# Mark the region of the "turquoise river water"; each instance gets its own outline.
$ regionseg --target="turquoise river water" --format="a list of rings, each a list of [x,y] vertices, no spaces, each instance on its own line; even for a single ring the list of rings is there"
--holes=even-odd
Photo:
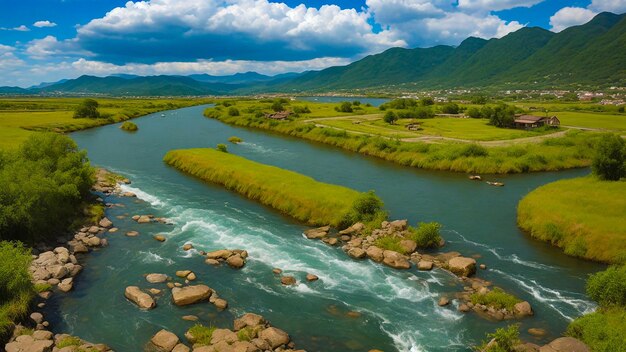
[[[339,184],[362,191],[373,189],[383,199],[392,219],[407,218],[412,223],[435,220],[443,224],[447,250],[457,250],[468,256],[477,255],[489,268],[478,274],[533,304],[536,316],[521,321],[523,333],[530,327],[546,328],[550,335],[542,339],[527,338],[540,343],[561,334],[571,319],[595,308],[583,293],[585,277],[603,267],[565,256],[557,249],[531,239],[516,228],[516,204],[527,192],[550,181],[584,175],[588,170],[492,177],[506,183],[502,189],[467,180],[467,175],[411,169],[330,147],[255,130],[234,127],[203,117],[204,105],[149,115],[135,120],[140,130],[132,135],[120,130],[116,124],[71,134],[80,147],[87,149],[92,163],[129,176],[133,183],[124,188],[137,194],[139,199],[108,197],[105,201],[126,206],[107,209],[107,215],[121,231],[108,235],[109,247],[91,254],[71,293],[54,295],[46,309],[54,330],[72,333],[94,342],[105,342],[118,351],[140,351],[154,333],[163,327],[181,336],[193,323],[181,319],[182,315],[196,314],[205,325],[231,326],[233,317],[249,311],[261,314],[274,325],[288,331],[299,348],[315,351],[366,351],[373,348],[389,351],[466,351],[487,333],[508,323],[486,321],[473,314],[459,314],[454,303],[446,308],[436,305],[440,295],[461,290],[456,278],[441,270],[426,272],[394,270],[368,261],[354,261],[337,248],[302,237],[305,227],[265,207],[216,186],[200,182],[165,165],[161,160],[167,151],[175,148],[212,147],[234,135],[241,137],[245,143],[229,146],[231,153],[305,174],[324,182]],[[230,303],[228,311],[218,312],[208,303],[179,308],[171,304],[169,292],[158,299],[156,309],[143,312],[123,298],[125,286],[157,287],[146,282],[142,275],[154,272],[174,276],[175,270],[192,269],[198,276],[197,282],[209,285]],[[250,252],[249,263],[241,270],[206,265],[196,250],[185,252],[180,247],[191,242],[199,251],[242,247]],[[152,214],[173,219],[174,225],[136,224],[130,217],[135,214]],[[298,286],[283,287],[271,269],[277,267],[299,278]],[[320,276],[320,280],[309,284],[303,279],[307,272]],[[140,236],[131,239],[122,235],[129,230],[139,230]],[[159,232],[168,236],[163,244],[151,237]]]

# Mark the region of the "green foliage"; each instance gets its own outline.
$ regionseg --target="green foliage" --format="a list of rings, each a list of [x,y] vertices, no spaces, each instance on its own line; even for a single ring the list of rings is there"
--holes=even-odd
[[[234,144],[237,144],[242,142],[244,141],[240,138],[236,136],[232,136],[228,138],[228,141]]]
[[[392,236],[384,236],[378,238],[374,243],[374,245],[382,249],[394,251],[402,254],[406,254],[405,250],[400,244],[401,238]]]
[[[467,109],[466,114],[468,117],[477,119],[482,117],[481,111],[477,108],[475,107],[471,107]]]
[[[56,347],[60,349],[61,348],[73,346],[80,346],[82,343],[81,339],[77,337],[72,336],[68,336],[63,338],[56,344]]]
[[[515,113],[515,108],[512,106],[504,104],[500,104],[494,108],[493,113],[490,117],[490,124],[491,124],[497,127],[509,127],[513,125]]]
[[[129,121],[125,121],[119,128],[125,131],[134,132],[138,130],[138,126],[134,123]]]
[[[0,336],[5,335],[7,331],[17,319],[24,317],[28,312],[31,300],[35,292],[31,280],[29,269],[31,261],[31,256],[30,251],[19,242],[12,242],[0,241]]]
[[[602,306],[606,307],[615,305],[620,306],[626,306],[626,265],[620,266],[613,266],[604,271],[596,273],[588,279],[586,288],[588,296],[597,302]]]
[[[486,341],[480,346],[475,349],[476,351],[487,352],[513,352],[515,351],[514,347],[521,343],[519,336],[519,324],[514,324],[504,328],[499,328],[493,333],[487,334],[488,341]],[[495,340],[496,344],[488,347],[488,344],[491,339]]]
[[[247,326],[237,332],[237,336],[239,341],[250,341],[255,338],[256,335],[253,327]]]
[[[471,302],[474,304],[481,304],[489,307],[493,307],[497,309],[501,309],[505,308],[511,312],[516,304],[521,302],[521,300],[514,296],[503,291],[501,288],[495,287],[494,289],[485,294],[474,293],[470,297]]]
[[[221,152],[228,153],[227,145],[225,144],[220,144],[222,143],[218,144],[217,143],[216,150],[217,150]]]
[[[45,283],[38,283],[34,285],[34,290],[38,293],[39,293],[52,290],[52,285]]]
[[[385,103],[380,106],[380,110],[394,109],[398,110],[402,110],[416,107],[420,104],[417,100],[408,98],[402,98],[398,99],[395,99]]]
[[[236,107],[232,106],[233,107],[229,107],[228,111],[228,115],[231,116],[240,116],[240,112],[239,111]]]
[[[294,106],[293,109],[294,113],[299,114],[310,114],[311,112],[311,111],[308,106],[303,106],[305,107],[299,106]]]
[[[458,114],[460,111],[458,104],[454,103],[447,103],[442,106],[442,113],[447,114]]]
[[[344,187],[318,182],[309,177],[290,171],[248,160],[232,154],[224,153],[211,149],[190,149],[188,150],[175,150],[167,153],[164,159],[166,163],[206,181],[218,184],[293,217],[310,225],[339,225],[348,212],[355,212],[355,217],[357,221],[369,216],[382,206],[382,202],[372,193],[363,194]]]
[[[77,107],[74,113],[74,118],[101,118],[100,113],[98,110],[99,103],[96,100],[87,98],[83,100]]]
[[[17,152],[8,155],[0,169],[0,184],[7,186],[0,188],[0,240],[13,239],[28,243],[32,243],[50,236],[57,236],[59,231],[64,232],[75,218],[80,217],[83,202],[89,195],[89,190],[94,181],[93,169],[89,166],[85,151],[79,151],[73,140],[66,136],[52,133],[41,133],[30,136]]]
[[[440,234],[441,224],[434,222],[425,223],[420,221],[417,228],[409,227],[410,234],[406,237],[416,242],[419,248],[434,248],[438,247],[442,239]]]
[[[434,118],[435,114],[430,107],[416,107],[408,110],[402,111],[398,111],[397,114],[398,118],[404,119],[413,118],[421,119]]]
[[[394,124],[398,117],[393,111],[387,111],[384,116],[383,120],[387,123],[392,124]]]
[[[435,103],[433,98],[431,97],[425,97],[420,100],[420,104],[423,106],[427,106],[434,105]]]
[[[196,324],[187,331],[193,336],[194,341],[194,345],[199,345],[203,346],[210,345],[213,332],[218,329],[212,325],[208,327],[200,324]]]
[[[283,101],[277,100],[273,102],[271,106],[271,109],[276,112],[284,111],[285,110]]]
[[[483,95],[479,95],[472,97],[471,100],[470,100],[472,104],[482,105],[486,104],[488,99],[487,96]]]
[[[349,102],[342,102],[339,106],[335,108],[338,112],[351,113],[353,112],[352,104]]]
[[[593,172],[601,179],[604,180],[616,181],[626,176],[626,143],[622,137],[616,134],[604,134],[597,143],[596,148],[596,153],[592,165]]]
[[[612,307],[605,309],[601,309],[593,313],[584,315],[571,322],[567,329],[567,335],[581,340],[587,344],[593,352],[626,352],[626,309],[623,307]]]

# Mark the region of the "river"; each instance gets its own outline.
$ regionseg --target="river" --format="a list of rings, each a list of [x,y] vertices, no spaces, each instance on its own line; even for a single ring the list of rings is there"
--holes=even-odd
[[[298,347],[313,351],[365,351],[375,348],[386,351],[466,351],[496,328],[508,322],[492,322],[457,312],[455,305],[438,307],[438,296],[460,290],[457,279],[444,271],[420,272],[416,270],[398,271],[367,261],[353,261],[339,249],[302,237],[303,226],[263,206],[218,187],[200,182],[165,165],[161,160],[168,150],[180,148],[214,147],[234,134],[245,141],[238,145],[227,144],[231,152],[253,160],[306,174],[320,181],[343,185],[362,191],[373,189],[383,199],[392,219],[407,218],[413,225],[419,221],[437,221],[443,224],[447,250],[457,250],[468,256],[476,255],[488,268],[478,274],[531,303],[536,316],[521,321],[523,336],[538,343],[560,335],[571,319],[595,308],[583,293],[586,276],[603,267],[566,256],[557,249],[529,238],[516,228],[516,204],[521,197],[536,187],[555,180],[588,174],[587,170],[490,177],[507,183],[501,188],[467,180],[467,175],[413,169],[298,139],[228,125],[202,116],[204,105],[148,115],[134,120],[140,130],[136,133],[123,132],[116,124],[71,134],[80,147],[87,149],[92,163],[129,176],[133,183],[125,188],[137,194],[139,199],[108,197],[107,202],[124,204],[107,210],[107,215],[121,231],[107,235],[110,246],[87,257],[85,271],[79,276],[72,292],[52,296],[46,309],[54,331],[75,334],[87,340],[106,343],[118,351],[139,351],[154,333],[163,327],[181,336],[193,323],[180,319],[189,313],[199,316],[202,324],[231,327],[233,317],[248,311],[261,314],[274,325],[289,332]],[[230,303],[228,311],[218,312],[208,303],[179,308],[171,304],[169,292],[158,299],[156,309],[143,312],[123,298],[125,286],[155,287],[142,278],[147,273],[165,273],[173,277],[176,270],[191,269],[199,276],[197,282],[209,285]],[[186,252],[180,247],[191,242],[198,251],[238,247],[250,251],[249,263],[241,270],[206,265],[195,250]],[[172,218],[174,225],[137,224],[129,218],[138,213]],[[297,277],[299,285],[285,288],[271,270],[276,266]],[[546,328],[550,335],[540,340],[523,333],[530,327]],[[308,284],[304,278],[307,272],[318,275],[320,280]],[[141,236],[130,238],[122,235],[128,230],[138,230]],[[162,244],[151,237],[160,232],[168,239]]]

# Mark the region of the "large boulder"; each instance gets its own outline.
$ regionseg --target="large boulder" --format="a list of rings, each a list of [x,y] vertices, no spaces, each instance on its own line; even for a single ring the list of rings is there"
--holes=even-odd
[[[383,253],[384,258],[382,262],[386,265],[396,269],[410,269],[410,264],[406,257],[399,253],[394,251],[389,250],[385,250]]]
[[[289,335],[285,332],[281,330],[274,327],[269,327],[259,333],[259,338],[260,338],[268,342],[272,349],[275,349],[283,345],[288,344],[290,340]]]
[[[530,316],[534,314],[530,304],[526,301],[524,301],[514,305],[514,309],[513,309],[516,316],[519,317]]]
[[[197,285],[193,286],[188,286],[180,288],[176,287],[172,288],[172,299],[175,305],[181,306],[193,304],[204,300],[208,300],[213,292],[212,289],[205,285]]]
[[[101,227],[108,228],[112,226],[113,224],[108,218],[104,217],[104,218],[100,220],[99,225]]]
[[[158,332],[151,338],[150,342],[156,347],[158,351],[167,352],[171,352],[174,348],[180,341],[178,337],[173,333],[163,329]]]
[[[407,229],[408,222],[405,218],[404,220],[396,220],[389,223],[388,225],[392,230],[397,231],[403,231]]]
[[[128,286],[125,291],[125,297],[138,306],[143,309],[150,309],[155,308],[156,304],[153,298],[148,294],[142,291],[139,287],[135,286]]]
[[[226,329],[217,329],[212,333],[211,338],[211,344],[217,344],[223,341],[228,342],[226,343],[231,344],[239,340],[237,334],[230,330]]]
[[[234,330],[237,331],[247,327],[253,327],[264,324],[266,323],[265,319],[261,316],[256,314],[251,313],[247,313],[242,316],[234,320]]]
[[[360,223],[356,223],[349,227],[339,232],[339,235],[352,235],[357,234],[364,230],[365,229],[365,225],[364,224],[359,222]]]
[[[235,254],[231,256],[226,260],[226,261],[230,267],[235,268],[242,268],[245,264],[245,260],[239,254]]]
[[[304,231],[305,236],[309,239],[319,239],[323,238],[327,236],[329,231],[330,231],[330,226],[326,226],[322,227],[311,229]]]
[[[150,283],[162,283],[168,280],[168,276],[165,274],[154,273],[146,275],[146,280]]]
[[[223,250],[218,250],[211,252],[207,253],[206,256],[207,259],[224,259],[224,260],[231,256],[233,253],[232,251],[225,249],[221,249]]]
[[[466,277],[473,275],[476,271],[476,260],[472,258],[462,257],[454,257],[448,261],[447,267],[450,271],[459,276]]]
[[[405,239],[400,241],[400,245],[403,249],[405,254],[406,253],[409,254],[415,252],[415,251],[417,248],[417,243],[414,241],[409,239]]]
[[[548,344],[541,347],[539,351],[542,352],[591,352],[590,348],[585,344],[579,340],[571,337],[562,337],[554,340]]]
[[[384,258],[383,251],[382,249],[376,246],[369,246],[366,251],[367,256],[372,260],[378,262],[382,262]]]
[[[354,248],[350,248],[347,253],[350,257],[357,259],[361,259],[365,257],[366,253],[362,248],[356,247],[352,247]]]

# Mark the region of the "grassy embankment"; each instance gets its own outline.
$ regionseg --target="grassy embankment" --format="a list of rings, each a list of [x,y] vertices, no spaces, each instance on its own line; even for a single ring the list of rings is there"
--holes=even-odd
[[[381,158],[407,166],[427,169],[474,173],[491,173],[498,174],[540,171],[550,171],[589,166],[592,158],[596,134],[570,130],[565,137],[548,139],[540,143],[500,147],[485,147],[473,144],[449,143],[434,144],[420,143],[408,143],[381,137],[364,135],[331,128],[318,127],[313,124],[304,121],[315,116],[315,103],[306,103],[312,114],[299,114],[291,120],[281,121],[273,121],[263,117],[263,112],[271,112],[271,102],[256,101],[254,104],[246,100],[245,104],[231,101],[228,109],[222,106],[206,109],[205,116],[233,125],[263,129],[335,146],[347,150]],[[229,109],[238,106],[238,115],[229,114]],[[302,103],[292,103],[288,108],[293,110]]]
[[[30,251],[20,244],[0,241],[0,342],[4,340],[8,336],[15,321],[26,316],[29,311],[31,299],[35,296],[35,289],[32,284],[29,270],[28,270],[31,260]]]
[[[102,99],[98,98],[99,110],[105,117],[96,119],[86,118],[73,119],[74,110],[84,100],[80,98],[1,98],[0,103],[0,149],[14,149],[30,135],[37,131],[50,131],[63,133],[95,127],[118,122],[160,111],[207,103],[209,101],[188,99],[114,99],[110,98]]]
[[[588,177],[557,181],[543,186],[533,191],[520,201],[518,208],[518,223],[521,228],[530,233],[534,237],[551,243],[563,249],[567,254],[587,259],[609,263],[620,263],[626,261],[626,222],[624,217],[626,212],[626,181],[601,181],[594,177]]]
[[[364,215],[362,210],[354,214],[354,208],[366,198],[373,196],[369,193],[362,193],[340,186],[322,183],[304,175],[272,166],[257,163],[235,155],[211,149],[189,149],[169,151],[164,158],[165,162],[178,169],[208,182],[219,184],[250,199],[258,201],[298,220],[309,225],[322,225],[345,226],[357,221],[372,221],[379,222],[385,219],[385,214],[379,209],[368,209]]]
[[[626,132],[626,113],[619,112],[617,107],[613,106],[605,106],[592,103],[582,103],[578,102],[568,103],[547,103],[531,102],[529,103],[515,103],[516,106],[526,109],[535,109],[546,110],[548,115],[557,115],[563,126],[569,126],[585,128],[610,130]],[[533,114],[542,115],[546,113],[539,111],[534,111]]]

